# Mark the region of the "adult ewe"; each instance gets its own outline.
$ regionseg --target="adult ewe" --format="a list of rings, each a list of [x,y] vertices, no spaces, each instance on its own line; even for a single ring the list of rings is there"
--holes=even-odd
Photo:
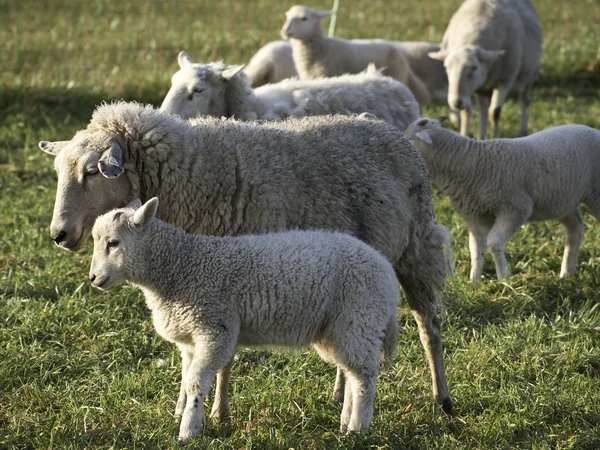
[[[115,210],[99,217],[93,226],[94,252],[90,272],[91,284],[103,290],[128,280],[143,290],[157,332],[164,338],[177,344],[182,354],[182,383],[176,412],[182,416],[179,438],[184,444],[197,436],[204,422],[204,403],[215,375],[232,361],[237,346],[279,346],[298,347],[312,345],[322,358],[344,370],[348,377],[339,432],[366,431],[371,421],[380,354],[386,367],[391,364],[398,337],[397,307],[399,294],[396,276],[390,263],[374,249],[349,235],[322,231],[299,231],[235,237],[212,237],[187,234],[182,230],[155,219],[159,199],[153,198],[143,205],[139,202],[127,208]]]
[[[428,90],[421,80],[414,74],[407,60],[396,48],[393,43],[383,40],[361,41],[349,41],[325,36],[321,22],[322,19],[331,15],[332,11],[315,11],[307,7],[296,5],[286,12],[286,21],[281,31],[282,38],[291,41],[295,66],[301,79],[309,79],[338,76],[347,73],[357,73],[365,70],[370,63],[375,64],[377,68],[382,68],[384,74],[396,79],[405,84],[412,92],[419,103],[423,105],[429,103],[431,99]]]
[[[444,35],[440,52],[430,53],[430,57],[443,61],[447,71],[449,86],[448,103],[451,109],[460,110],[461,120],[461,135],[468,136],[471,112],[471,98],[473,94],[477,95],[480,111],[479,134],[480,139],[484,139],[487,131],[488,115],[493,128],[493,137],[498,137],[501,110],[507,96],[512,91],[518,91],[520,96],[521,112],[520,135],[527,136],[528,108],[530,103],[532,86],[539,69],[542,50],[542,31],[535,9],[529,0],[466,0],[454,14]]]
[[[341,116],[317,116],[274,122],[244,122],[211,118],[186,120],[134,103],[119,102],[98,107],[87,129],[78,132],[72,141],[54,143],[40,142],[42,149],[56,156],[55,167],[58,173],[57,195],[50,234],[58,246],[74,251],[82,248],[96,217],[112,208],[123,206],[134,199],[162,198],[158,217],[189,232],[216,236],[254,234],[287,229],[326,229],[347,232],[379,250],[393,264],[419,327],[421,337],[431,368],[435,401],[448,413],[451,408],[444,368],[437,310],[445,280],[444,246],[448,241],[448,230],[435,223],[431,199],[431,186],[427,167],[415,148],[401,131],[381,121]],[[226,414],[225,393],[217,382],[214,412],[221,417]],[[339,383],[336,398],[343,392]]]
[[[256,88],[269,83],[276,83],[285,79],[298,76],[293,61],[291,44],[283,41],[274,41],[266,44],[254,55],[250,61],[244,68],[244,72],[250,81],[252,87]]]
[[[360,74],[312,80],[288,80],[254,89],[248,87],[248,80],[238,66],[226,66],[221,63],[195,64],[184,51],[178,55],[180,70],[172,76],[172,85],[161,106],[161,111],[177,114],[184,118],[198,116],[229,117],[244,120],[278,120],[293,116],[336,114],[348,115],[367,112],[403,130],[420,116],[418,104],[409,89],[401,83],[389,77],[384,77],[372,66]]]
[[[469,245],[472,263],[470,278],[477,281],[481,278],[486,247],[490,249],[495,262],[498,279],[510,275],[505,258],[505,243],[525,222],[557,219],[565,228],[566,242],[560,277],[572,274],[575,270],[578,251],[583,238],[583,223],[579,208],[579,203],[584,203],[596,218],[600,220],[600,131],[581,125],[568,125],[551,128],[523,138],[476,141],[442,128],[439,120],[423,118],[410,125],[406,132],[425,159],[435,182],[448,194],[456,211],[466,219],[469,231]]]

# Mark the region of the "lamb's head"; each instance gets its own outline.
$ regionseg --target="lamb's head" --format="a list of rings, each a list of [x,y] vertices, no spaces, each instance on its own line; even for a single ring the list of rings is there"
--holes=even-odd
[[[226,66],[221,63],[201,64],[194,63],[187,53],[183,51],[178,54],[179,71],[172,76],[172,84],[159,110],[169,113],[179,115],[185,119],[201,115],[213,115],[220,116],[226,114],[224,102],[225,83],[235,76],[246,76],[241,72],[244,66]]]
[[[102,133],[92,134],[81,130],[72,141],[47,142],[42,140],[38,146],[45,152],[55,156],[55,167],[58,177],[57,193],[52,221],[50,229],[52,238],[59,247],[72,251],[80,250],[84,246],[96,217],[113,208],[123,206],[130,198],[131,186],[127,176],[122,176],[124,172],[123,152],[118,138]]]
[[[89,276],[93,286],[105,290],[113,286],[132,279],[132,275],[136,272],[135,266],[144,262],[139,260],[139,249],[146,225],[155,217],[158,206],[158,198],[154,197],[147,201],[143,206],[139,200],[133,201],[124,208],[113,210],[99,217],[94,224],[92,232],[94,243],[94,251]]]
[[[334,12],[330,11],[316,11],[304,6],[295,5],[286,12],[286,20],[284,25],[281,30],[281,37],[285,40],[291,39],[308,40],[314,37],[323,35],[323,28],[321,22],[323,18],[331,16]]]
[[[419,150],[432,145],[433,141],[432,142],[431,131],[433,130],[442,128],[441,124],[449,119],[446,117],[441,117],[437,119],[433,119],[425,117],[417,120],[410,124],[405,131],[405,135],[412,141]]]
[[[451,110],[471,109],[471,97],[485,82],[490,70],[500,56],[504,54],[504,50],[486,50],[479,46],[470,45],[450,50],[442,50],[428,54],[431,58],[443,61],[447,73],[448,81],[448,103]]]

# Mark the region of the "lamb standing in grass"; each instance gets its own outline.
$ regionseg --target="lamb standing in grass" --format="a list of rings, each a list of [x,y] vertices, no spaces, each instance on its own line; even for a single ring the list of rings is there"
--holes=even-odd
[[[369,64],[373,63],[378,68],[382,68],[384,74],[392,77],[405,84],[412,92],[419,103],[423,105],[429,103],[431,99],[427,88],[423,83],[413,72],[406,58],[398,51],[393,43],[383,40],[361,41],[350,41],[325,36],[321,22],[323,18],[332,15],[331,11],[315,11],[307,7],[295,5],[286,12],[286,21],[281,31],[282,38],[289,40],[292,45],[295,67],[301,79],[309,79],[338,76],[348,73],[357,73],[366,69]]]
[[[78,132],[72,141],[40,142],[40,149],[56,157],[54,166],[58,174],[57,193],[50,233],[58,246],[73,251],[83,248],[95,218],[111,209],[121,207],[134,199],[158,196],[162,199],[158,217],[188,232],[220,236],[264,233],[287,229],[326,229],[349,233],[377,249],[392,263],[419,328],[419,334],[430,366],[435,402],[450,414],[452,407],[444,366],[438,307],[446,276],[445,248],[449,240],[448,229],[435,223],[431,198],[431,183],[427,166],[415,148],[401,131],[381,121],[340,116],[317,116],[274,122],[243,122],[210,118],[188,120],[134,103],[120,103],[98,106],[87,129]],[[213,413],[224,418],[228,413],[226,384],[229,368],[218,374]],[[342,393],[341,383],[337,383],[335,399]]]
[[[244,71],[251,83],[252,87],[256,88],[269,83],[276,83],[285,79],[298,76],[293,61],[291,45],[283,41],[273,41],[263,46],[252,58],[249,63],[245,66]]]
[[[477,281],[481,278],[486,246],[491,250],[499,279],[510,275],[506,262],[504,249],[507,241],[523,224],[530,221],[559,220],[566,230],[566,242],[560,277],[572,274],[576,268],[577,253],[583,238],[583,222],[578,204],[584,203],[596,219],[600,219],[600,131],[581,125],[567,125],[551,128],[523,138],[476,141],[442,128],[439,120],[423,118],[410,125],[405,133],[414,142],[429,166],[433,182],[439,185],[449,196],[455,209],[466,219],[469,231],[469,245],[472,263],[470,278]]]
[[[287,80],[252,90],[245,75],[238,66],[226,66],[221,63],[196,64],[184,51],[177,56],[180,70],[172,76],[172,85],[161,106],[161,111],[179,115],[184,118],[199,116],[230,117],[243,120],[277,120],[293,116],[321,115],[338,113],[346,115],[367,112],[403,130],[420,116],[418,104],[409,89],[401,83],[389,77],[384,77],[373,67],[360,74],[313,80]]]
[[[440,52],[430,53],[430,57],[443,61],[447,71],[449,86],[448,103],[451,109],[461,111],[461,134],[467,137],[469,130],[472,94],[477,94],[480,111],[479,134],[480,139],[484,139],[486,135],[488,116],[493,128],[493,137],[498,137],[501,110],[506,98],[511,91],[519,91],[521,106],[520,136],[527,136],[528,108],[530,103],[532,86],[538,73],[542,51],[542,31],[535,9],[529,0],[466,0],[453,16],[444,35]]]
[[[94,251],[89,278],[95,287],[105,289],[128,280],[143,289],[157,332],[164,338],[177,344],[182,354],[182,384],[176,410],[182,417],[178,440],[186,443],[197,436],[204,422],[204,400],[217,373],[232,362],[237,346],[313,346],[323,360],[337,365],[347,376],[340,432],[366,431],[371,421],[380,354],[386,366],[391,364],[398,337],[396,310],[398,303],[398,283],[391,264],[374,249],[349,235],[320,231],[303,231],[235,237],[211,237],[188,234],[155,218],[159,202],[155,196],[142,206],[141,202],[100,216],[93,227]]]

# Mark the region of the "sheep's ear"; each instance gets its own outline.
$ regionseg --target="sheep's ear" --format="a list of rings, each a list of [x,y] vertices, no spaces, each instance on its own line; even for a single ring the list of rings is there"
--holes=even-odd
[[[437,52],[429,52],[428,55],[430,58],[441,61],[444,61],[448,55],[448,51],[446,50],[441,50]]]
[[[332,11],[326,10],[328,11],[313,11],[313,15],[318,18],[321,19],[323,19],[332,16],[334,12]]]
[[[151,220],[155,217],[157,210],[159,202],[158,197],[153,197],[140,207],[136,211],[133,216],[132,221],[135,226],[143,226],[147,224]]]
[[[478,48],[477,50],[477,54],[480,60],[489,64],[495,62],[497,58],[505,54],[505,50],[486,50],[482,48]]]
[[[429,132],[425,130],[418,131],[420,132],[415,133],[415,137],[419,138],[419,139],[428,144],[432,144],[432,141]]]
[[[116,178],[124,172],[123,163],[123,157],[121,147],[115,141],[109,149],[104,152],[98,162],[98,168],[104,177],[111,179]]]
[[[428,119],[426,118],[422,118],[417,121],[417,126],[418,126],[422,127],[427,125],[428,123]]]
[[[439,124],[441,124],[449,120],[448,117],[442,116],[440,118],[439,116],[437,120]]]
[[[136,210],[140,208],[142,205],[142,203],[140,199],[138,198],[128,203],[126,207],[129,208]]]
[[[235,66],[224,70],[221,74],[221,75],[225,80],[229,80],[231,79],[235,76],[242,71],[245,66],[246,65],[242,65],[238,66]]]
[[[56,142],[48,141],[40,141],[38,145],[40,149],[46,153],[51,154],[49,155],[57,156],[62,149],[71,142],[69,141],[54,141]]]
[[[185,51],[181,51],[178,56],[178,63],[181,69],[182,68],[194,64],[194,62],[189,55]]]

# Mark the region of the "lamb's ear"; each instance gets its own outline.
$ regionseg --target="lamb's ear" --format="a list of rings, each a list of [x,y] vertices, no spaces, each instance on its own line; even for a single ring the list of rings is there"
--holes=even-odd
[[[482,48],[479,47],[477,50],[477,54],[479,59],[484,62],[490,64],[496,61],[497,58],[505,54],[505,50],[486,50]]]
[[[158,197],[153,197],[140,207],[134,214],[132,219],[134,226],[143,226],[147,224],[151,220],[155,217],[157,210],[159,202]]]
[[[318,19],[323,19],[329,17],[333,15],[334,11],[326,10],[328,11],[313,11],[313,14],[314,16],[320,18]]]
[[[441,124],[449,120],[448,117],[442,116],[440,118],[439,116],[437,120],[439,124]]]
[[[432,144],[432,141],[428,131],[424,130],[418,131],[420,132],[415,133],[415,137],[419,138],[419,139],[428,144]]]
[[[181,51],[178,56],[178,63],[181,69],[182,68],[194,64],[194,62],[189,55],[185,51]]]
[[[51,154],[49,155],[57,156],[60,151],[68,144],[71,142],[69,141],[40,141],[38,145],[40,149],[46,153]]]
[[[140,199],[138,198],[134,200],[133,200],[127,204],[126,208],[131,208],[135,210],[139,209],[142,205],[142,203]]]
[[[225,80],[229,80],[233,78],[235,76],[242,71],[245,66],[245,63],[244,65],[236,66],[226,69],[221,73],[221,75]]]
[[[441,50],[437,52],[429,52],[428,55],[430,58],[441,61],[444,61],[448,55],[448,50]]]
[[[111,179],[116,178],[124,172],[123,163],[123,157],[121,147],[115,141],[109,149],[104,152],[98,162],[98,168],[104,177]]]

